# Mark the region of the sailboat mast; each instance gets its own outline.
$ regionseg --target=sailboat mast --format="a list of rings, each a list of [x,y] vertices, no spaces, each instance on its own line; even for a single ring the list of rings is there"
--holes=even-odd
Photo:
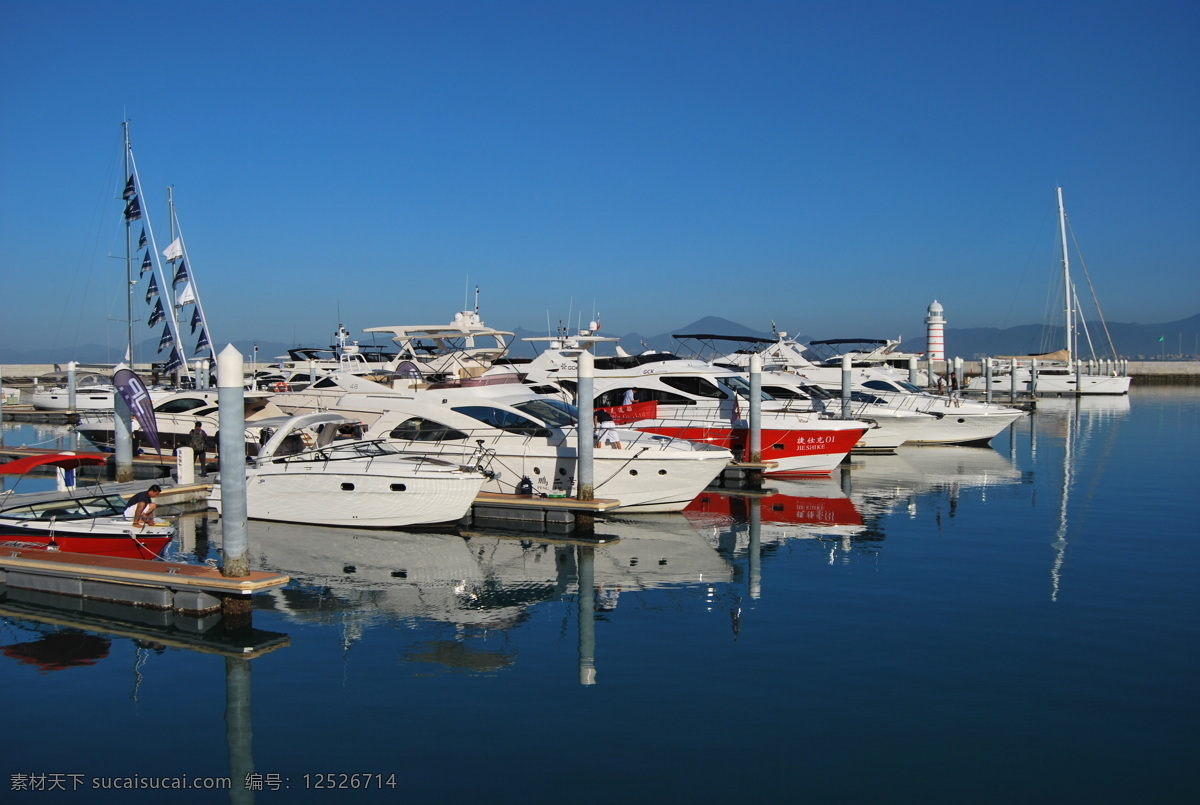
[[[126,292],[127,312],[127,349],[125,358],[132,368],[133,358],[132,352],[134,340],[133,305],[133,290],[134,286],[132,266],[133,257],[132,238],[132,222],[127,214],[125,220],[126,251],[125,255],[127,280]],[[124,166],[124,177],[131,176],[129,128],[128,121],[122,121],[124,148],[123,156]]]
[[[1058,186],[1057,193],[1063,268],[1063,279],[1065,314],[1065,335],[1066,341],[1067,363],[1072,365],[1075,352],[1075,321],[1074,294],[1070,276],[1064,202],[1062,188]]]
[[[168,195],[169,221],[168,225],[169,229],[168,242],[172,244],[177,236],[176,227],[176,217],[173,196],[173,186],[168,185],[167,188]],[[176,295],[173,287],[171,294],[172,302],[169,306],[168,314],[172,319],[174,325],[172,329],[175,334],[180,333],[178,313],[180,307],[175,301]],[[181,352],[180,356],[184,363],[187,364],[186,352]],[[179,348],[183,349],[181,343]]]

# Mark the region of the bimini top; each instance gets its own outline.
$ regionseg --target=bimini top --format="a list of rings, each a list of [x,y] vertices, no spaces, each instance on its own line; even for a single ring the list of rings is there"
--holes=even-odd
[[[103,453],[54,453],[20,458],[0,465],[0,474],[23,474],[42,466],[53,466],[68,469],[72,469],[87,465],[104,465],[108,459],[108,455]]]

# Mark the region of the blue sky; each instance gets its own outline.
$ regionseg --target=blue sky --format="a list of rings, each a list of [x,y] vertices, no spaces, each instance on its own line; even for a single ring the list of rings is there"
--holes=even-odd
[[[353,2],[5,2],[0,7],[3,152],[0,243],[5,302],[0,344],[121,343],[123,265],[105,255],[119,252],[120,121],[127,113],[151,222],[166,245],[165,186],[171,183],[214,338],[326,343],[340,320],[356,334],[368,326],[446,322],[478,283],[484,320],[495,326],[535,328],[597,309],[607,332],[659,335],[708,315],[822,337],[921,337],[927,304],[940,300],[951,328],[1041,323],[1055,264],[1055,186],[1064,186],[1069,217],[1108,320],[1157,324],[1200,313],[1200,174],[1197,163],[1200,4],[1192,2]]]

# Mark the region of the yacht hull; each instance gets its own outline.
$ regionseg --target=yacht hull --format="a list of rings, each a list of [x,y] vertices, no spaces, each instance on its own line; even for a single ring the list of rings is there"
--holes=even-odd
[[[439,473],[444,477],[391,473],[380,467],[363,472],[334,472],[315,463],[310,465],[269,465],[248,471],[246,486],[246,504],[248,518],[317,525],[368,528],[387,528],[455,522],[467,514],[482,485],[483,476],[456,472]],[[220,488],[217,484],[209,500],[220,509]]]

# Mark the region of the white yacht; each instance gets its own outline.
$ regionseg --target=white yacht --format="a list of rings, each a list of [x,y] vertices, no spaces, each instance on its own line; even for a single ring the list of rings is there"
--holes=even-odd
[[[432,456],[479,467],[490,475],[484,491],[572,497],[578,493],[578,411],[572,404],[531,391],[512,376],[491,376],[429,385],[422,388],[394,388],[343,375],[342,382],[355,390],[344,393],[328,408],[358,419],[365,427],[364,437],[386,439],[407,453]],[[593,448],[594,495],[620,501],[620,510],[648,512],[679,511],[720,474],[733,457],[727,449],[629,429],[617,429],[621,447],[609,445]]]
[[[248,518],[320,525],[368,528],[389,528],[457,522],[466,515],[486,479],[482,471],[439,459],[403,453],[380,439],[367,441],[342,437],[359,422],[352,417],[331,413],[317,413],[293,417],[281,423],[246,469],[246,505]],[[221,484],[218,476],[209,500],[216,508],[221,509]]]

